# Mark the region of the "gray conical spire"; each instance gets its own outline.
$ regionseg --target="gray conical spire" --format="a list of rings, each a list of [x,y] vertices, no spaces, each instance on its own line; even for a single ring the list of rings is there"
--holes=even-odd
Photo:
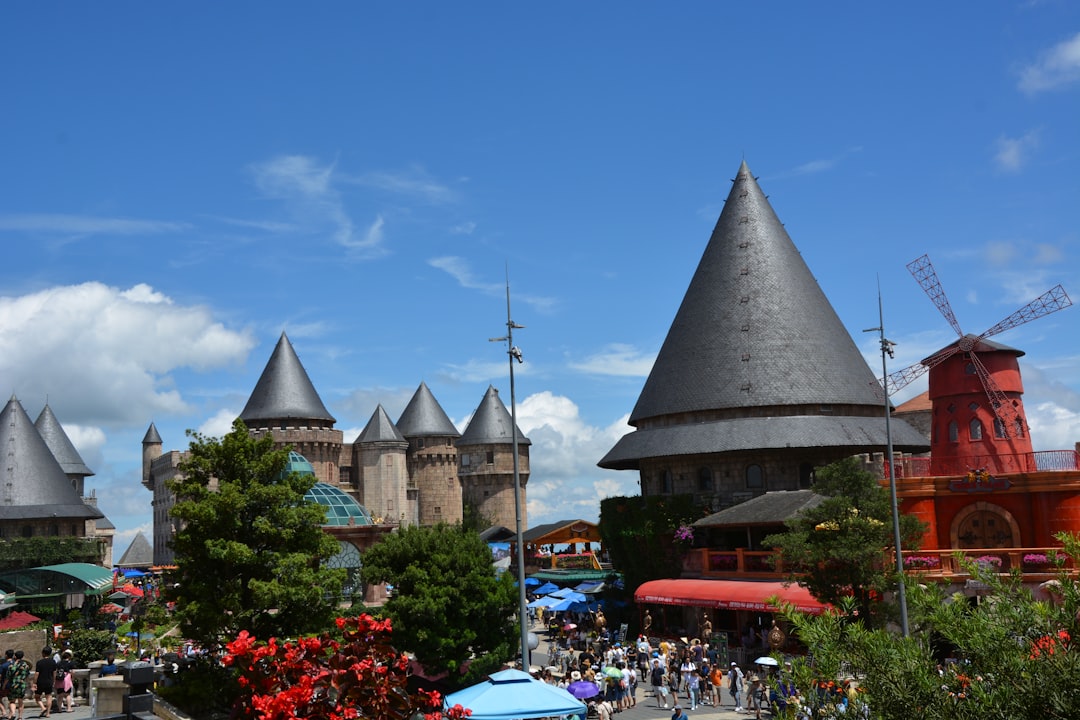
[[[875,377],[805,263],[744,160],[703,255],[628,422],[641,430],[626,436],[600,463],[603,468],[630,469],[642,458],[735,451],[775,447],[843,447],[859,453],[885,445],[883,402]],[[913,451],[924,450],[926,441],[911,427],[899,422],[894,428],[895,447]]]
[[[440,436],[459,437],[460,434],[431,392],[425,382],[421,383],[396,423],[398,430],[407,438]]]
[[[480,404],[474,413],[466,429],[457,442],[458,447],[489,444],[512,444],[514,438],[511,434],[512,418],[493,385],[489,387]],[[531,441],[522,434],[518,427],[517,435],[518,445],[531,445]]]
[[[252,427],[259,426],[259,422],[291,419],[313,421],[332,424],[336,422],[326,409],[284,331],[239,418]]]
[[[392,441],[407,442],[403,435],[390,419],[383,406],[379,404],[369,421],[356,440],[357,443],[380,442]]]
[[[119,567],[129,568],[150,567],[153,565],[153,551],[149,542],[142,532],[138,532],[120,559],[116,564]]]
[[[104,517],[100,511],[85,504],[76,492],[65,472],[15,396],[13,395],[0,414],[0,447],[6,457],[0,465],[0,520],[35,519],[86,519]]]
[[[152,421],[142,441],[142,445],[155,444],[162,444],[162,439],[155,425]]]
[[[39,433],[66,474],[85,477],[94,475],[93,471],[86,465],[48,404],[46,404],[34,424]]]

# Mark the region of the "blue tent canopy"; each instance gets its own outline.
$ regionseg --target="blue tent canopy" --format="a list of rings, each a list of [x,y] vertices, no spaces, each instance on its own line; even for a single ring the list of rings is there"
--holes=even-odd
[[[550,582],[548,582],[536,588],[533,592],[539,595],[547,595],[554,592],[558,591],[560,587]]]
[[[446,696],[444,700],[444,707],[448,709],[460,705],[471,710],[470,720],[524,720],[535,718],[574,715],[585,718],[587,709],[585,704],[575,698],[566,690],[534,679],[520,670],[510,669],[494,673],[486,681]]]

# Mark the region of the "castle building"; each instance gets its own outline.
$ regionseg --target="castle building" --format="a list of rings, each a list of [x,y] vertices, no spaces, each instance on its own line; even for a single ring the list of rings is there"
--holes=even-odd
[[[96,506],[96,496],[84,496],[85,478],[94,474],[84,463],[49,406],[45,406],[36,423],[32,423],[18,399],[13,395],[0,413],[0,446],[5,454],[0,469],[0,538],[65,537],[82,538],[95,545],[87,550],[102,566],[111,567],[114,527]]]
[[[619,440],[598,465],[605,468],[638,470],[642,495],[691,493],[704,507],[719,510],[771,491],[809,489],[815,468],[857,454],[880,452],[886,445],[884,397],[873,373],[833,309],[748,168],[743,161],[703,255],[628,422],[636,429]],[[891,421],[893,444],[898,453],[920,453],[929,449],[925,437],[901,419]]]
[[[255,436],[271,435],[277,447],[290,447],[301,457],[322,486],[346,494],[362,507],[371,525],[386,529],[413,524],[459,523],[464,518],[464,503],[473,504],[480,515],[498,525],[514,525],[511,417],[494,388],[489,387],[464,433],[459,433],[426,384],[422,382],[395,424],[380,404],[356,439],[348,444],[318,394],[286,334],[282,334],[240,417]],[[178,451],[163,452],[163,442],[152,422],[143,441],[143,485],[153,493],[154,563],[162,566],[173,562],[170,540],[176,529],[169,512],[175,501],[167,482],[176,477],[185,453]],[[517,429],[523,519],[526,485],[529,476],[528,441]]]

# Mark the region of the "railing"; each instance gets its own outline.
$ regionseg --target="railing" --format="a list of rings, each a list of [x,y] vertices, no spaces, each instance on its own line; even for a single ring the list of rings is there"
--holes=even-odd
[[[954,458],[906,457],[894,460],[893,465],[897,478],[920,477],[962,476],[972,472],[985,471],[994,474],[1025,472],[1056,472],[1080,470],[1080,454],[1073,450],[1052,450],[1017,454],[969,456]],[[888,466],[886,462],[883,466],[884,477],[888,478]]]
[[[980,566],[998,572],[1008,572],[1013,568],[1020,568],[1027,576],[1052,575],[1059,569],[1053,561],[1054,556],[1061,553],[1061,548],[974,548],[961,550],[950,549],[903,552],[905,569],[911,574],[919,573],[935,578],[968,577],[969,573],[956,558],[958,554]],[[776,580],[786,576],[782,557],[774,551],[730,550],[717,550],[704,548],[688,551],[683,564],[683,575],[696,577],[759,580]],[[1066,568],[1073,568],[1073,562],[1065,557],[1064,564]],[[893,561],[891,551],[885,559],[890,565]],[[1039,562],[1039,556],[1046,558],[1045,562]],[[775,557],[775,564],[770,560]]]

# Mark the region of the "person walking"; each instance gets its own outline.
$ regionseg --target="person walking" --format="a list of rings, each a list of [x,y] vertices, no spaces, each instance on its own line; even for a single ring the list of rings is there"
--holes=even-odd
[[[7,691],[7,699],[9,707],[9,716],[19,720],[23,720],[24,705],[28,679],[34,667],[25,659],[23,650],[17,650],[14,654],[14,659],[7,671],[6,677]]]
[[[668,692],[665,682],[665,673],[659,659],[654,659],[652,667],[650,671],[650,682],[658,708],[667,708],[667,696]]]
[[[61,659],[57,664],[55,688],[58,710],[62,712],[73,712],[73,685],[71,673],[75,668],[72,651],[66,648],[61,654]]]
[[[729,693],[733,698],[735,706],[735,712],[740,713],[744,712],[742,705],[742,694],[744,682],[744,674],[738,666],[736,662],[731,662],[728,677],[728,685]]]
[[[46,647],[41,650],[41,657],[37,662],[35,669],[36,673],[34,685],[35,689],[35,700],[41,711],[39,717],[48,718],[51,712],[57,662],[53,658],[52,648]]]
[[[709,678],[709,682],[713,705],[717,707],[722,707],[722,696],[721,689],[724,679],[724,673],[719,664],[714,664],[710,671]]]

